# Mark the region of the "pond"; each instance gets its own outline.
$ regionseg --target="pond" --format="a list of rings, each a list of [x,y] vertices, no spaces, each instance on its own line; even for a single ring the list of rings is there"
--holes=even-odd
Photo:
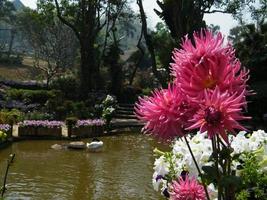
[[[53,199],[60,200],[119,200],[160,199],[160,195],[153,191],[151,178],[153,171],[153,165],[154,159],[152,150],[156,147],[163,149],[167,148],[166,146],[157,142],[152,138],[139,134],[124,134],[116,136],[109,136],[100,138],[104,143],[103,151],[98,153],[91,153],[85,150],[54,150],[49,147],[56,143],[64,143],[67,141],[42,141],[38,140],[34,141],[22,141],[14,143],[9,147],[0,151],[0,177],[2,182],[6,165],[6,159],[11,152],[16,154],[15,162],[10,169],[8,180],[8,190],[5,194],[6,199],[15,200],[49,200]]]

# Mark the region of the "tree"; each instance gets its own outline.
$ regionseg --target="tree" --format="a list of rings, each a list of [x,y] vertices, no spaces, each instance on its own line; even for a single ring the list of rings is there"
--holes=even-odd
[[[119,62],[122,52],[118,45],[115,42],[109,46],[105,55],[104,58],[105,65],[108,66],[109,70],[109,73],[111,77],[111,82],[109,90],[110,90],[111,94],[118,96],[120,96],[122,88],[122,66],[120,62]]]
[[[257,6],[251,6],[249,10],[251,15],[251,20],[249,24],[248,24],[243,21],[242,14],[237,17],[241,25],[234,28],[230,30],[230,34],[229,38],[232,42],[236,50],[237,57],[241,60],[242,65],[250,70],[250,77],[251,87],[256,93],[256,95],[249,97],[250,105],[248,106],[248,110],[251,116],[253,116],[253,120],[261,124],[264,124],[263,115],[267,113],[267,83],[266,79],[267,69],[267,25],[266,21],[267,11],[267,0],[261,0]]]
[[[167,73],[165,73],[169,81],[170,68],[169,65],[172,61],[171,62],[172,52],[173,50],[176,45],[175,41],[172,38],[170,32],[166,26],[165,24],[160,22],[160,23],[157,24],[155,30],[151,33],[153,40],[153,42],[155,49],[156,56],[159,63],[166,72]]]
[[[15,8],[12,2],[5,0],[0,0],[0,22],[1,20],[4,21],[10,21],[10,20],[13,16],[13,11],[15,11]]]
[[[81,93],[82,97],[86,97],[90,90],[94,90],[101,89],[103,84],[100,74],[101,58],[104,55],[101,53],[102,45],[101,46],[97,44],[97,39],[100,33],[103,28],[108,27],[107,33],[111,32],[110,31],[110,27],[108,23],[115,18],[117,18],[118,14],[114,15],[114,14],[111,15],[113,7],[117,8],[127,0],[76,0],[72,1],[64,0],[39,0],[39,7],[47,9],[55,9],[58,17],[60,21],[72,29],[79,42],[80,48],[80,67]],[[104,44],[104,52],[107,44]]]
[[[45,76],[47,86],[48,86],[52,78],[69,68],[73,67],[76,55],[77,49],[77,42],[75,37],[72,31],[68,27],[63,24],[54,16],[52,11],[49,16],[34,10],[29,9],[25,9],[24,11],[18,14],[18,18],[17,25],[19,29],[23,34],[27,42],[33,50],[34,60],[34,66],[43,72]]]
[[[81,88],[81,95],[86,97],[88,92],[93,89],[98,89],[101,84],[101,81],[99,69],[96,58],[95,44],[96,38],[101,29],[105,26],[106,20],[103,21],[102,18],[107,12],[106,2],[103,0],[89,0],[71,1],[63,0],[61,1],[55,0],[55,4],[58,18],[66,25],[70,27],[74,32],[79,42],[80,46],[80,51],[81,61],[80,66]]]
[[[241,12],[244,7],[255,1],[251,0],[240,1],[236,0],[223,0],[225,1],[219,0],[157,0],[157,4],[160,6],[161,11],[155,9],[156,14],[165,21],[170,31],[173,38],[179,43],[181,38],[187,34],[191,37],[194,31],[196,31],[202,28],[206,27],[205,21],[203,20],[204,14],[214,13],[218,12],[222,13],[226,13],[236,15]]]
[[[149,34],[147,25],[146,16],[143,6],[142,0],[137,0],[137,5],[139,6],[141,22],[142,24],[141,35],[138,44],[139,48],[141,48],[140,44],[142,37],[144,37],[150,56],[152,64],[152,71],[154,75],[162,86],[164,87],[167,85],[167,81],[164,78],[160,72],[157,68],[156,57],[155,50],[151,34]],[[144,52],[144,50],[141,50],[141,52]]]
[[[7,24],[12,25],[14,22],[15,17],[14,12],[15,12],[15,8],[12,2],[5,0],[0,0],[0,23],[3,22]],[[10,33],[10,38],[8,48],[8,52],[7,57],[9,58],[11,54],[12,50],[13,43],[16,31],[14,28],[10,27],[11,28],[1,29],[0,30],[5,31],[9,31]],[[1,44],[0,50],[4,49],[5,44]]]
[[[261,0],[258,5],[250,6],[249,8],[249,12],[251,16],[251,23],[244,23],[242,16],[242,12],[237,18],[241,25],[234,28],[230,30],[230,34],[229,39],[232,40],[238,56],[242,62],[244,66],[250,69],[251,79],[252,82],[264,81],[266,80],[265,75],[267,72],[267,66],[266,68],[267,60],[267,25],[266,21],[267,11],[267,0]]]

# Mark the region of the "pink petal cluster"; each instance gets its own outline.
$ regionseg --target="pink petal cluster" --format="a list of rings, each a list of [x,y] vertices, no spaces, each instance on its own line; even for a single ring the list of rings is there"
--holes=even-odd
[[[145,127],[142,129],[146,132],[152,133],[154,135],[160,138],[167,139],[171,139],[177,136],[181,137],[185,135],[184,129],[188,122],[188,117],[192,115],[192,110],[194,109],[187,101],[185,97],[177,86],[173,85],[169,85],[168,89],[156,90],[153,93],[151,97],[145,97],[139,99],[139,103],[136,104],[135,111],[138,118],[142,121],[146,123]]]
[[[206,200],[206,196],[205,194],[204,187],[200,184],[199,184],[195,178],[191,178],[191,179],[187,176],[184,181],[183,177],[178,180],[180,181],[174,181],[170,187],[170,199],[173,200]]]
[[[231,45],[224,45],[223,43],[224,39],[219,32],[215,37],[211,31],[206,30],[199,33],[194,33],[194,37],[195,45],[192,44],[191,40],[186,37],[182,44],[182,49],[174,49],[173,56],[174,63],[171,64],[172,73],[175,78],[175,82],[181,86],[181,90],[188,95],[193,98],[199,99],[203,98],[205,89],[215,89],[216,85],[222,92],[227,91],[231,94],[235,94],[239,96],[246,88],[246,83],[248,79],[248,73],[245,69],[241,70],[241,65],[234,55],[234,50]]]
[[[184,136],[185,130],[200,129],[201,132],[207,131],[210,138],[218,134],[228,143],[226,131],[234,133],[235,129],[244,130],[243,126],[239,124],[240,120],[248,119],[248,117],[244,117],[242,112],[247,103],[246,98],[251,92],[247,90],[248,71],[241,68],[241,64],[235,56],[234,48],[229,44],[224,46],[224,39],[220,33],[214,35],[210,30],[204,30],[199,33],[194,33],[194,44],[186,36],[183,42],[181,49],[174,49],[173,56],[174,63],[171,64],[172,73],[174,76],[174,83],[166,89],[156,90],[151,97],[140,98],[135,109],[136,113],[140,120],[145,122],[144,132],[149,132],[158,137],[166,139]]]
[[[190,120],[193,124],[187,128],[189,130],[199,128],[200,132],[202,133],[207,131],[209,138],[211,138],[217,134],[219,134],[228,144],[228,140],[227,131],[234,134],[236,129],[243,130],[247,130],[237,122],[238,120],[249,119],[249,118],[242,115],[241,110],[242,112],[242,107],[245,103],[243,100],[244,95],[244,91],[238,96],[234,95],[230,95],[230,94],[226,92],[222,93],[217,86],[214,91],[210,91],[204,90],[204,96],[203,103],[200,104],[200,108],[196,114],[194,115],[192,120]]]

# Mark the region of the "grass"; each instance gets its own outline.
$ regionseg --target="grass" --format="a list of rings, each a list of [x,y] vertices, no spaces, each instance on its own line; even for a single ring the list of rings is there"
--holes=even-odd
[[[4,64],[0,63],[0,80],[8,80],[21,81],[40,80],[41,75],[42,75],[41,71],[33,67],[33,59],[30,57],[24,57],[23,60],[22,65]]]

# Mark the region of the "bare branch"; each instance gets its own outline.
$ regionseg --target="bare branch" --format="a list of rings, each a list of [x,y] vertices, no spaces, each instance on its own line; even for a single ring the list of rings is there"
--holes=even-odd
[[[232,14],[232,12],[223,10],[212,10],[210,11],[205,11],[203,12],[207,14],[218,13],[231,14]]]
[[[63,23],[71,28],[74,32],[79,41],[81,41],[80,33],[79,32],[75,26],[64,18],[65,17],[62,17],[59,5],[57,0],[55,0],[56,7],[58,19],[59,18],[62,22]]]

